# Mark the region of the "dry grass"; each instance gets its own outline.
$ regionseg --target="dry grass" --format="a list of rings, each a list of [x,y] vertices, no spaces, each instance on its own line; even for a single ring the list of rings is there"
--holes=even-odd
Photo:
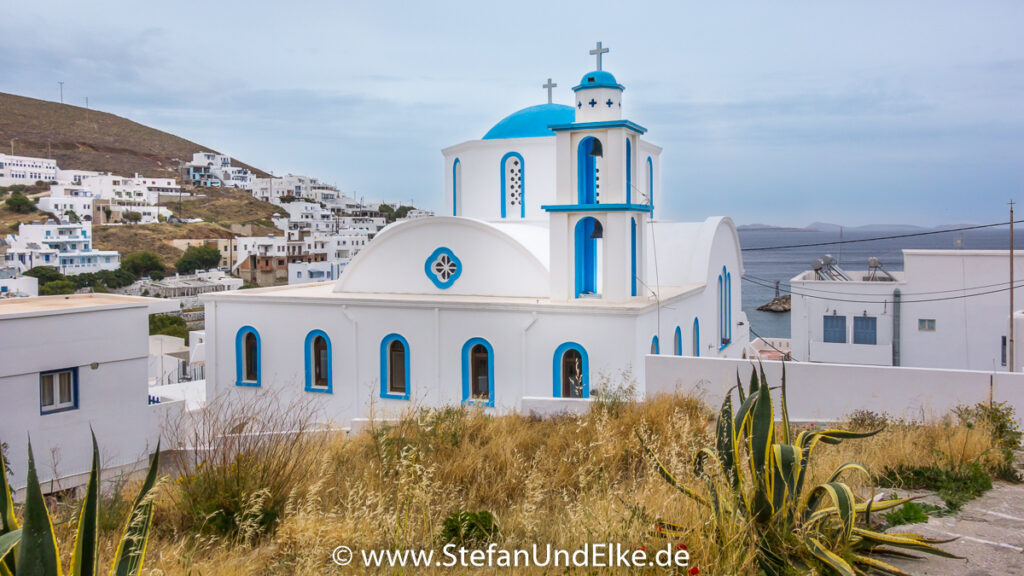
[[[176,201],[166,201],[161,204],[169,209],[177,216],[183,218],[202,218],[207,222],[217,223],[226,226],[232,224],[248,224],[262,222],[268,223],[275,213],[286,214],[282,208],[255,198],[245,190],[229,188],[205,188],[194,191],[204,196],[184,198],[180,204]]]
[[[157,531],[145,561],[150,574],[187,575],[339,574],[339,569],[330,562],[331,549],[342,544],[355,548],[439,548],[442,523],[451,512],[488,510],[496,516],[501,532],[495,543],[506,549],[548,544],[573,549],[585,543],[610,541],[653,550],[666,545],[649,534],[655,516],[689,527],[693,533],[685,541],[701,574],[743,575],[755,573],[751,551],[733,542],[715,542],[704,537],[707,514],[666,484],[641,454],[633,429],[641,429],[666,465],[691,485],[699,484],[689,471],[693,452],[711,441],[711,415],[699,401],[682,397],[661,397],[645,402],[602,403],[588,415],[538,419],[523,415],[488,416],[477,409],[453,408],[411,413],[395,425],[370,428],[350,437],[339,432],[310,444],[264,447],[266,459],[288,457],[290,489],[274,532],[262,536],[257,522],[240,523],[238,531],[226,536],[195,529],[193,519],[183,518],[183,481],[167,483],[158,509]],[[857,460],[875,471],[902,463],[941,466],[973,461],[987,462],[993,452],[987,432],[943,422],[923,424],[899,424],[873,438],[817,448],[811,481],[821,483],[838,464]],[[241,516],[257,519],[275,496],[250,484]],[[250,405],[247,427],[281,426],[288,418],[252,424],[260,418]],[[479,573],[479,569],[434,569],[416,571],[423,574]],[[873,489],[853,476],[850,483],[865,497]],[[245,485],[245,471],[258,467],[245,466],[236,478]],[[279,414],[300,414],[293,410],[278,410]],[[207,431],[218,434],[218,424]]]
[[[180,160],[190,161],[193,153],[213,149],[105,112],[9,94],[0,93],[0,142],[5,152],[10,152],[10,141],[15,138],[14,151],[16,155],[55,158],[61,168],[104,171],[127,176],[137,173],[154,177],[177,177]],[[249,167],[263,177],[267,174],[235,160],[235,166]]]

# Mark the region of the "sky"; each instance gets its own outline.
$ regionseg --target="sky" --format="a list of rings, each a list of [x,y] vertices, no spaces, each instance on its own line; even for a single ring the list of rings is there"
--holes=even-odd
[[[494,124],[513,111],[547,101],[542,85],[549,76],[557,83],[555,102],[572,104],[572,88],[595,64],[588,52],[598,40],[610,49],[603,64],[624,86],[623,115],[649,129],[646,138],[664,148],[658,218],[692,220],[727,214],[737,222],[797,226],[820,220],[848,225],[899,223],[923,225],[1006,221],[1008,200],[1024,201],[1024,2],[775,2],[750,5],[716,2],[517,2],[445,1],[149,2],[0,0],[0,91],[58,101],[58,81],[64,81],[64,102],[110,112],[203,144],[268,171],[315,176],[356,197],[401,201],[443,212],[443,147],[479,138]]]

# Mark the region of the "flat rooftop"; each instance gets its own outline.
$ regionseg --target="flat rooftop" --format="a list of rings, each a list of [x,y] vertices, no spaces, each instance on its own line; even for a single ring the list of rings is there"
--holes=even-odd
[[[393,305],[418,305],[427,306],[446,305],[456,307],[481,308],[546,308],[572,310],[599,311],[603,310],[612,311],[639,310],[658,305],[653,295],[643,300],[609,303],[599,298],[580,298],[567,301],[553,301],[546,297],[523,297],[449,294],[383,293],[334,292],[335,280],[326,282],[279,286],[245,290],[209,293],[202,295],[203,301],[223,300],[232,301],[303,302],[321,302]],[[693,283],[680,286],[665,286],[657,289],[662,302],[687,294],[699,291],[705,287],[703,283]]]
[[[78,294],[5,299],[0,301],[0,319],[25,316],[58,314],[67,312],[84,311],[88,309],[109,309],[125,307],[150,307],[150,313],[167,312],[181,308],[176,300],[170,300],[112,294],[93,294]]]

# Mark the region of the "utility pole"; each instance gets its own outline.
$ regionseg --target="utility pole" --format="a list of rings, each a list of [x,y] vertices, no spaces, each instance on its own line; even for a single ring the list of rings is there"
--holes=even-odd
[[[1014,207],[1015,203],[1011,200],[1009,203],[1010,211],[1010,247],[1009,251],[1010,259],[1009,265],[1010,277],[1010,296],[1009,300],[1010,306],[1010,316],[1008,350],[1008,370],[1011,372],[1015,371],[1015,355],[1014,332],[1014,293],[1015,289],[1014,282]]]
[[[60,86],[60,103],[63,104],[63,89],[64,81],[59,81],[58,83]]]

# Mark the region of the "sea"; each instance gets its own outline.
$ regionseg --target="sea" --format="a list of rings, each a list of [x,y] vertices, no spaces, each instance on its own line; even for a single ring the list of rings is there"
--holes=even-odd
[[[742,307],[749,320],[752,336],[790,338],[790,312],[777,313],[757,311],[758,307],[771,301],[775,295],[775,282],[780,281],[781,294],[787,294],[790,280],[801,273],[812,269],[812,261],[827,254],[836,258],[840,266],[848,270],[866,270],[869,257],[877,257],[885,270],[898,271],[903,269],[902,249],[1009,249],[1009,227],[996,228],[945,232],[923,236],[861,241],[881,237],[919,232],[905,229],[873,228],[869,230],[848,229],[832,231],[772,228],[752,229],[739,229],[739,236],[743,254],[744,271],[742,291]],[[749,249],[841,241],[845,243],[833,245],[764,250]],[[1017,250],[1024,249],[1024,227],[1018,227],[1015,231],[1014,245]]]

